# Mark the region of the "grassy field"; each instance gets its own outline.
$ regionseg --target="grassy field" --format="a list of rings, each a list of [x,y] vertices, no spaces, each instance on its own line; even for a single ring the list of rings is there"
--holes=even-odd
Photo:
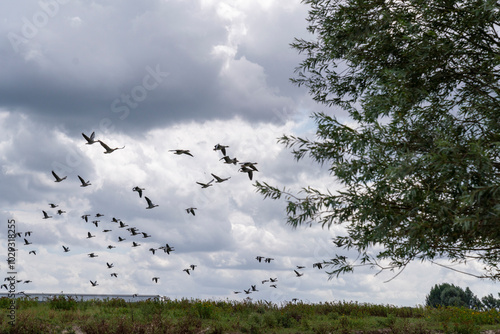
[[[42,302],[25,298],[17,301],[15,313],[15,325],[10,324],[9,312],[10,299],[0,298],[0,333],[129,333],[335,333],[496,333],[500,333],[500,312],[493,310],[482,312],[461,308],[448,307],[435,309],[422,307],[399,307],[388,305],[363,304],[352,302],[339,302],[312,304],[296,303],[286,303],[278,305],[266,302],[238,301],[182,300],[148,301],[128,303],[121,299],[78,301],[68,298],[56,297],[50,300]]]

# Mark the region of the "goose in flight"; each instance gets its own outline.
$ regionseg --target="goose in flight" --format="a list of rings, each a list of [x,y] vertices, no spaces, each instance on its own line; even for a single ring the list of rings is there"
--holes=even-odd
[[[148,204],[148,208],[147,206],[146,209],[151,209],[158,206],[158,205],[152,203],[152,202],[149,198],[145,196],[145,198]]]
[[[109,245],[108,244],[107,248],[110,249],[117,248],[115,246]]]
[[[87,223],[88,221],[88,216],[89,218],[90,214],[84,214],[86,215],[82,215],[81,218],[85,220]]]
[[[123,228],[128,226],[129,225],[125,224],[121,221],[119,223],[119,228]]]
[[[91,222],[96,226],[97,227],[98,227],[98,223],[101,222],[99,220],[95,220]]]
[[[299,277],[304,275],[304,273],[299,273],[298,271],[294,270],[294,271],[296,275],[296,277]]]
[[[62,177],[62,178],[57,175],[53,170],[52,173],[52,174],[56,180],[54,181],[56,182],[60,182],[66,179],[68,177],[66,176]]]
[[[82,131],[82,136],[84,137],[87,142],[86,144],[89,145],[91,145],[97,142],[99,140],[95,140],[95,132],[92,132],[91,136],[90,134],[90,137],[85,134]]]
[[[220,150],[225,157],[226,155],[226,148],[230,147],[228,146],[217,144],[215,145],[213,150],[216,151],[216,150]]]
[[[246,289],[242,290],[247,294],[250,294],[251,293],[251,289],[245,290]]]
[[[98,213],[94,216],[98,218],[99,217],[104,216],[104,214],[102,214]]]
[[[98,285],[97,281],[94,281],[90,280],[90,282],[92,285],[92,287],[94,287]]]
[[[224,156],[219,160],[224,160],[224,163],[227,164],[232,164],[236,165],[239,161],[235,158],[232,159],[228,156]]]
[[[143,238],[148,238],[152,236],[150,235],[149,235],[145,232],[140,232],[143,234]]]
[[[186,211],[189,215],[190,212],[194,217],[195,215],[195,211],[193,211],[197,209],[198,208],[191,207],[189,208],[187,208]]]
[[[58,215],[63,215],[61,214],[66,213],[66,211],[59,209],[57,212]]]
[[[269,263],[273,260],[275,259],[271,258],[265,258],[264,262],[265,261],[267,263]]]
[[[177,149],[175,150],[168,150],[175,153],[174,154],[178,155],[185,154],[190,156],[193,157],[193,156],[190,152],[190,150]]]
[[[110,269],[114,267],[114,265],[115,264],[111,263],[106,262],[108,269]]]
[[[193,270],[198,266],[196,265],[195,265],[191,264],[190,266],[191,270]]]
[[[158,280],[161,278],[157,277],[153,277],[152,280],[153,281],[156,283],[158,283]]]
[[[322,263],[318,262],[319,263],[314,263],[313,266],[313,268],[317,267],[318,269],[322,269]]]
[[[126,146],[121,147],[111,148],[106,144],[100,140],[97,141],[101,144],[101,145],[106,151],[102,152],[105,154],[110,154],[116,150],[120,149],[124,149],[125,147]]]
[[[155,248],[150,248],[149,251],[151,251],[153,255],[155,254],[156,250]]]
[[[213,185],[211,183],[215,180],[213,179],[207,183],[195,182],[200,185],[201,185],[202,188],[207,188]]]
[[[270,278],[270,282],[276,282],[278,279],[279,278]]]
[[[190,270],[188,267],[187,269],[183,269],[183,271],[185,271],[189,276],[190,274]]]
[[[306,266],[297,265],[296,268],[299,269],[304,269],[305,267]]]
[[[79,181],[80,179],[81,185],[79,186],[84,187],[91,185],[90,181],[85,181],[82,177],[78,175]]]
[[[111,273],[110,276],[115,277],[117,277],[117,273]]]
[[[24,245],[29,245],[33,243],[31,242],[29,242],[25,237],[24,239],[24,243],[25,241]]]
[[[49,203],[49,205],[51,208],[55,208],[59,206],[58,205],[53,203]]]
[[[241,167],[246,167],[251,169],[255,171],[258,171],[258,169],[254,166],[258,163],[254,162],[256,163],[248,162],[243,162],[245,163],[240,163]]]
[[[133,243],[132,247],[137,247],[141,245],[142,244],[136,243],[134,240]]]
[[[32,231],[28,231],[24,233],[24,236],[31,236],[31,233],[34,233]]]
[[[170,252],[175,251],[174,247],[169,246],[169,244],[166,244],[166,246],[162,247],[159,248],[164,250],[164,252],[166,252],[168,254],[170,254]]]
[[[277,288],[277,285],[275,284],[271,284],[270,287]]]
[[[49,216],[43,209],[42,212],[44,216],[43,219],[48,219],[53,217],[51,216]]]
[[[96,236],[95,235],[91,235],[91,234],[89,231],[88,234],[87,238],[91,238]]]
[[[140,198],[142,198],[142,191],[146,189],[142,188],[141,188],[137,186],[136,186],[131,190],[138,192]]]
[[[126,240],[126,239],[119,236],[118,238],[118,242],[122,242],[122,241]]]
[[[36,251],[35,250],[31,250],[29,253],[29,254],[33,254],[36,255]]]
[[[250,168],[246,166],[242,166],[239,170],[240,172],[247,173],[250,180],[252,180],[253,176],[254,169]]]
[[[70,251],[69,247],[63,245],[62,248],[63,246],[64,252],[69,252]]]
[[[110,232],[113,230],[105,229],[101,232],[108,233],[106,232]]]
[[[88,256],[92,258],[98,257],[98,255],[92,252],[93,253],[89,253]]]
[[[260,263],[261,261],[261,260],[265,257],[261,256],[257,256],[256,258]]]
[[[210,174],[215,178],[216,182],[217,183],[221,183],[230,179],[230,177],[226,178],[222,178],[212,173]]]

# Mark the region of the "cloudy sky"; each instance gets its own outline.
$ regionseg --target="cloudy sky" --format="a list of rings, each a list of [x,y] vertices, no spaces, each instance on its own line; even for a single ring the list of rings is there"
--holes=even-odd
[[[296,190],[308,185],[334,190],[337,185],[324,169],[307,159],[296,163],[289,150],[275,141],[282,133],[314,137],[314,126],[308,116],[314,111],[336,112],[315,104],[304,89],[292,85],[289,80],[302,57],[289,46],[295,37],[311,38],[306,31],[307,7],[298,1],[282,0],[153,0],[137,1],[29,0],[4,3],[0,23],[0,139],[1,177],[0,218],[3,222],[0,251],[7,256],[7,219],[15,219],[17,231],[24,234],[17,241],[17,278],[33,282],[19,285],[17,291],[50,293],[153,294],[176,298],[271,300],[278,303],[297,298],[307,302],[352,301],[414,306],[423,303],[433,284],[447,282],[470,288],[480,297],[497,291],[496,285],[425,263],[411,265],[393,281],[383,283],[394,275],[363,268],[351,274],[330,280],[324,270],[313,269],[311,264],[332,258],[335,252],[330,238],[343,231],[337,226],[329,230],[316,226],[293,229],[285,224],[284,202],[263,199],[252,184],[257,180]],[[258,164],[252,181],[234,165],[221,162],[222,152],[212,150],[217,143],[228,146],[226,155]],[[111,147],[126,147],[107,155],[99,143],[88,145],[82,135],[93,133]],[[111,221],[113,217],[152,236],[134,235]],[[203,189],[196,182],[212,181],[212,173],[230,180]],[[167,244],[176,250],[168,254],[159,249],[154,255],[148,250]],[[249,289],[254,284],[259,291],[249,295],[232,293]],[[172,154],[175,149],[189,149],[193,156]],[[273,258],[272,263],[257,262],[256,255]],[[261,281],[277,277],[276,289]],[[295,277],[294,268],[305,265],[302,277]],[[57,184],[51,171],[68,178]],[[159,206],[147,210],[146,196]],[[137,186],[145,189],[142,199],[132,188]],[[92,184],[80,188],[79,175]],[[186,213],[185,208],[196,207],[196,216]],[[189,275],[183,270],[193,264],[198,265]],[[26,239],[32,244],[24,245],[25,232],[33,231]],[[6,263],[0,266],[3,275],[8,271]],[[42,209],[53,218],[43,219]],[[89,213],[89,223],[80,217]],[[92,288],[90,279],[100,284]],[[88,231],[96,237],[87,239]],[[71,248],[66,254],[61,246]],[[133,240],[141,245],[132,248]],[[89,258],[91,251],[99,257]]]

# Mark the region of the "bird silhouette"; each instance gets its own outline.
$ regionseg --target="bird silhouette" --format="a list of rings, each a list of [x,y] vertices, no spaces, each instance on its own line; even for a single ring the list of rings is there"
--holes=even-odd
[[[62,177],[62,178],[57,175],[53,170],[52,173],[52,174],[56,180],[54,181],[56,182],[60,182],[66,179],[68,177],[66,176]]]
[[[101,145],[106,151],[102,152],[105,154],[110,154],[116,150],[120,149],[124,149],[125,147],[126,146],[121,147],[111,148],[106,144],[100,140],[98,140]]]
[[[143,238],[148,238],[152,236],[150,235],[149,235],[145,232],[140,232],[143,234]]]
[[[314,263],[313,266],[313,268],[317,267],[318,269],[322,269],[322,263],[318,262],[319,263]]]
[[[168,150],[175,153],[173,154],[179,155],[183,154],[188,155],[192,157],[194,156],[190,153],[190,151],[189,150],[178,149],[174,150]]]
[[[155,248],[150,248],[149,251],[151,251],[153,255],[155,254],[156,250]]]
[[[111,263],[106,262],[106,264],[109,270],[110,269],[114,267],[114,265],[115,264]]]
[[[93,253],[89,253],[88,256],[92,258],[98,257],[98,255],[92,252]]]
[[[70,251],[69,247],[67,247],[63,245],[62,248],[63,246],[64,252],[69,252]]]
[[[190,274],[190,270],[188,267],[187,269],[183,269],[183,271],[185,271],[189,276]]]
[[[66,213],[66,211],[59,209],[58,211],[57,209],[57,214],[59,215],[63,215],[61,214]]]
[[[91,235],[91,234],[89,231],[88,234],[87,238],[91,238],[96,236],[95,235]]]
[[[258,171],[258,169],[254,166],[258,163],[254,162],[256,163],[248,162],[243,162],[245,163],[240,163],[241,167],[245,167],[253,170],[254,171]]]
[[[257,256],[256,258],[260,263],[261,261],[261,260],[265,257],[261,256]]]
[[[145,196],[145,198],[148,204],[148,208],[147,206],[146,209],[151,209],[158,206],[158,205],[152,203],[152,202],[149,198]]]
[[[137,247],[141,245],[142,244],[137,243],[133,241],[133,243],[132,247]]]
[[[98,285],[97,281],[94,281],[90,280],[90,282],[92,285],[92,287],[94,287]]]
[[[43,219],[48,219],[53,217],[51,216],[50,216],[47,214],[48,213],[42,210],[43,216],[44,216]]]
[[[294,271],[296,275],[296,277],[299,277],[304,275],[304,273],[299,273],[298,271],[294,270]]]
[[[217,144],[215,145],[213,150],[216,151],[216,150],[220,150],[225,157],[226,155],[226,148],[230,147],[228,146]]]
[[[222,178],[212,173],[210,174],[215,178],[216,182],[217,183],[221,183],[230,179],[230,177],[226,178]]]
[[[201,185],[202,188],[207,188],[213,185],[211,183],[215,180],[213,179],[207,183],[195,182],[200,185]]]
[[[117,277],[117,273],[111,273],[110,276],[115,277]]]
[[[137,186],[136,186],[131,190],[138,192],[140,198],[142,198],[142,191],[146,189],[142,188],[141,188]]]
[[[110,249],[116,248],[116,247],[112,245],[108,245],[107,248]]]
[[[265,261],[267,263],[269,263],[273,260],[275,259],[271,258],[265,258],[264,262]]]
[[[24,239],[24,243],[25,241],[24,245],[29,245],[33,243],[31,242],[29,242],[25,237]]]
[[[253,176],[253,171],[255,171],[251,168],[244,166],[242,166],[239,170],[240,172],[247,173],[250,180],[252,180]]]
[[[251,285],[251,290],[254,291],[259,291],[256,289],[256,285]]]
[[[197,266],[198,265],[191,264],[190,266],[191,270],[194,270]]]
[[[89,145],[91,145],[97,142],[98,141],[94,139],[95,137],[95,132],[91,132],[93,133],[89,136],[91,137],[88,136],[83,133],[82,134],[82,135],[85,139],[87,142],[86,144]]]
[[[186,211],[189,215],[190,212],[194,217],[195,215],[195,211],[193,211],[197,209],[198,208],[191,207],[189,208],[187,208]]]
[[[82,215],[81,218],[85,220],[87,223],[88,221],[88,216],[89,218],[90,214],[84,214],[86,215]]]
[[[275,284],[271,284],[270,287],[277,288],[277,285]]]
[[[123,228],[128,226],[130,225],[124,224],[121,220],[119,223],[119,228]]]
[[[78,175],[78,177],[81,183],[80,187],[86,187],[90,185],[91,185],[90,181],[85,181],[82,177]]]
[[[158,280],[161,278],[157,277],[153,277],[152,280],[153,281],[156,283],[158,283]]]
[[[36,251],[35,250],[31,250],[29,253],[29,254],[33,254],[36,255]]]
[[[235,158],[232,159],[228,156],[224,156],[218,161],[223,160],[224,160],[224,163],[227,164],[232,164],[236,165],[239,161]]]
[[[59,206],[53,203],[49,203],[49,205],[51,208],[55,208]]]
[[[98,218],[99,217],[104,216],[104,214],[98,213],[94,216]]]
[[[126,239],[119,236],[118,239],[119,242],[121,242],[125,240],[126,240]]]
[[[97,227],[98,227],[98,223],[101,222],[99,220],[95,220],[91,222],[96,226]]]

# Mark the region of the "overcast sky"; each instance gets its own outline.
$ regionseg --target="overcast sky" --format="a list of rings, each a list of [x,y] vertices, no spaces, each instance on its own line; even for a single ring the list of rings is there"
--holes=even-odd
[[[394,273],[379,274],[367,268],[329,281],[325,270],[314,269],[311,264],[332,258],[336,251],[330,241],[342,228],[322,229],[316,226],[293,229],[285,224],[285,202],[268,200],[256,193],[255,180],[296,190],[308,185],[334,190],[338,186],[325,169],[306,159],[298,163],[276,139],[284,133],[313,138],[315,128],[308,115],[315,111],[335,112],[314,103],[304,88],[295,87],[289,81],[302,57],[289,46],[295,37],[313,38],[306,32],[308,7],[298,1],[282,0],[114,1],[32,0],[4,3],[0,23],[0,128],[1,185],[0,218],[3,222],[0,251],[7,256],[7,219],[15,219],[18,233],[17,278],[33,282],[20,284],[17,291],[50,293],[153,294],[176,298],[269,300],[278,303],[297,298],[306,302],[351,301],[414,306],[422,303],[433,285],[446,282],[468,287],[480,297],[497,291],[496,285],[428,264],[412,264],[394,280],[384,284]],[[222,152],[213,150],[216,144],[228,145],[227,155],[240,161],[258,162],[252,181],[235,165],[222,163]],[[95,136],[113,148],[126,146],[107,155],[99,143],[87,145],[82,133],[89,135],[95,131]],[[111,221],[113,217],[152,236],[134,235]],[[211,173],[230,180],[203,189],[196,182],[206,183],[213,179]],[[148,250],[168,244],[176,250],[168,254],[159,249],[154,255]],[[174,149],[189,149],[193,156],[173,154]],[[158,207],[146,209],[145,195]],[[257,256],[274,258],[270,263],[256,261]],[[53,170],[66,180],[54,183]],[[79,175],[92,185],[80,188]],[[142,199],[132,188],[136,186],[144,188]],[[294,272],[297,266],[305,266],[300,278]],[[185,211],[188,207],[197,207],[195,217]],[[253,284],[260,291],[244,294]],[[33,231],[26,239],[32,244],[23,245],[26,231]],[[278,278],[275,288],[270,286],[269,278]],[[198,266],[188,274],[184,270],[193,264]],[[43,219],[42,209],[53,218]],[[89,213],[89,223],[80,217]],[[0,268],[6,276],[6,262]],[[97,281],[98,286],[92,287],[89,280]],[[132,248],[133,240],[141,245]],[[91,251],[99,256],[90,259]],[[466,268],[475,271],[473,263]]]

